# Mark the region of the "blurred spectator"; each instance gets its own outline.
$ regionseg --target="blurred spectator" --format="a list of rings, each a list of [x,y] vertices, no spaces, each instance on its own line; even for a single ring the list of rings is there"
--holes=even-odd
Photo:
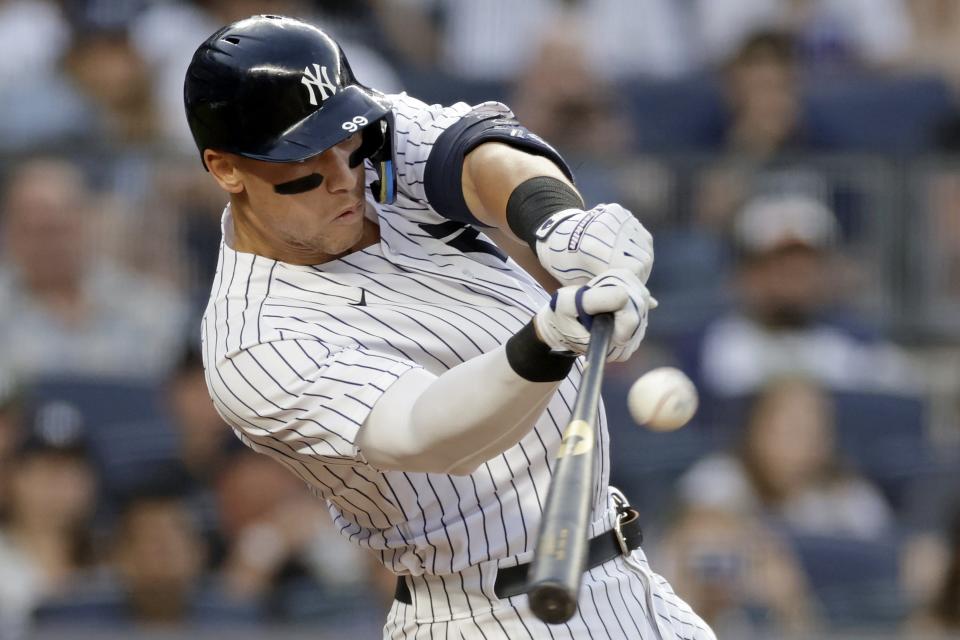
[[[735,279],[737,307],[709,322],[699,336],[680,347],[687,359],[686,370],[693,375],[709,401],[710,397],[742,396],[756,391],[771,378],[792,373],[804,374],[832,389],[870,390],[915,388],[917,383],[902,353],[842,306],[848,283],[841,254],[836,251],[838,228],[833,213],[819,202],[807,196],[780,196],[755,197],[739,214],[733,225],[733,239],[739,255]]]
[[[56,402],[39,406],[32,410],[27,432],[20,443],[16,457],[9,464],[9,504],[0,534],[0,637],[19,637],[34,610],[45,601],[54,599],[76,587],[93,567],[94,560],[90,526],[96,504],[96,478],[80,413],[69,404]]]
[[[955,335],[957,314],[960,309],[960,209],[960,170],[953,168],[927,171],[924,177],[925,219],[912,229],[919,230],[914,240],[921,275],[911,284],[918,285],[917,292],[922,292],[925,303],[922,307],[930,313],[931,326],[947,335]],[[958,119],[957,141],[960,150],[960,119]]]
[[[176,496],[144,495],[133,498],[124,511],[118,528],[115,561],[125,593],[129,616],[139,625],[164,626],[190,623],[194,624],[254,621],[258,618],[257,602],[226,594],[215,581],[205,579],[204,572],[206,551],[192,515],[184,502]]]
[[[259,603],[225,591],[215,576],[204,572],[206,548],[189,510],[175,489],[160,486],[143,489],[131,496],[123,508],[115,528],[109,569],[96,580],[45,606],[37,613],[40,624],[60,626],[64,624],[101,627],[182,628],[192,626],[257,624],[262,618]]]
[[[185,352],[166,384],[166,399],[177,432],[179,447],[178,465],[171,470],[183,487],[183,497],[197,518],[197,524],[209,547],[209,564],[218,565],[222,560],[223,551],[216,497],[213,485],[217,476],[228,463],[228,458],[232,450],[241,446],[231,429],[223,422],[213,405],[205,382],[201,353],[192,347]]]
[[[902,0],[696,0],[695,10],[704,60],[708,64],[723,60],[736,50],[750,33],[766,29],[781,29],[794,34],[800,46],[801,61],[805,68],[842,67],[850,68],[888,66],[896,62],[909,46],[911,35],[909,17]]]
[[[164,217],[175,231],[171,243],[162,245],[161,254],[174,264],[170,265],[175,269],[173,280],[182,283],[182,290],[190,305],[188,327],[198,326],[210,292],[210,285],[216,270],[218,249],[221,238],[221,217],[224,204],[222,193],[203,171],[197,172],[197,168],[202,166],[198,155],[180,162],[170,161],[159,162],[155,165],[154,192],[164,197],[162,203],[155,203],[163,209],[151,209],[149,217]]]
[[[720,152],[696,175],[692,191],[692,210],[698,224],[706,229],[721,229],[729,226],[730,220],[751,194],[758,192],[758,182],[782,175],[795,182],[796,176],[810,173],[808,169],[799,170],[791,166],[797,154],[813,150],[803,115],[799,75],[794,40],[786,32],[760,31],[747,38],[722,69],[720,77],[726,116],[719,119],[713,135],[713,150]],[[703,142],[711,147],[707,135]]]
[[[68,88],[60,79],[60,61],[69,44],[71,35],[70,26],[61,8],[63,2],[48,0],[0,0],[0,148],[17,150],[53,141],[75,130],[83,115],[79,106],[73,101]]]
[[[166,134],[152,82],[154,76],[119,16],[111,19],[88,15],[100,3],[91,3],[88,13],[82,13],[63,64],[65,78],[73,92],[73,100],[84,108],[85,117],[67,143],[83,148],[81,160],[91,181],[103,194],[101,216],[109,218],[107,239],[117,244],[120,256],[132,266],[148,270],[163,278],[168,277],[171,268],[163,263],[175,262],[175,257],[158,253],[172,253],[173,220],[163,208],[168,195],[156,192],[157,162],[176,151],[185,152],[189,149]],[[130,8],[121,18],[130,19],[134,12]]]
[[[939,575],[939,582],[930,602],[922,609],[916,612],[909,622],[908,629],[914,634],[925,634],[940,633],[954,637],[960,632],[960,511],[956,511],[948,533],[945,557],[940,558]],[[931,565],[928,569],[934,569]]]
[[[187,153],[192,153],[195,148],[183,111],[183,83],[187,67],[197,46],[222,25],[204,7],[204,2],[169,1],[152,3],[130,23],[130,38],[149,67],[148,79],[151,83],[160,125],[163,133],[175,147]]]
[[[801,150],[806,146],[802,122],[799,76],[794,41],[788,34],[777,32],[758,32],[747,39],[731,58],[723,71],[723,80],[730,117],[722,143],[728,152],[755,161],[763,161],[777,154]]]
[[[20,409],[18,391],[12,376],[0,367],[0,476],[12,459],[17,439],[20,435]],[[4,483],[0,478],[0,515],[3,511],[3,503]]]
[[[658,550],[658,565],[664,567],[664,573],[679,595],[709,623],[719,638],[760,639],[787,633],[799,635],[818,626],[812,599],[801,568],[788,545],[758,519],[707,506],[685,506],[664,533],[662,546]]]
[[[891,512],[880,492],[867,481],[844,468],[835,451],[835,428],[829,395],[809,380],[794,378],[772,382],[761,391],[751,406],[739,447],[735,452],[715,454],[699,461],[679,482],[682,503],[718,509],[744,516],[773,516],[802,534],[878,539],[890,533],[893,521]]]
[[[621,157],[630,149],[634,136],[631,123],[616,99],[616,93],[610,84],[591,70],[582,43],[569,35],[574,29],[572,25],[559,22],[553,28],[543,34],[543,40],[530,63],[519,73],[512,105],[519,121],[571,157]]]
[[[147,66],[122,25],[105,26],[80,24],[64,59],[65,72],[80,94],[81,99],[89,105],[90,120],[82,132],[78,132],[79,137],[93,148],[119,149],[140,148],[146,145],[162,146],[166,143],[157,114]]]
[[[78,169],[63,161],[39,158],[19,166],[8,179],[2,203],[4,264],[0,271],[0,344],[8,365],[18,377],[71,374],[155,377],[168,368],[183,338],[184,306],[171,290],[111,264],[97,260],[94,254],[94,198]]]
[[[662,0],[527,0],[521,3],[504,0],[490,0],[480,3],[467,0],[378,0],[374,4],[385,32],[390,35],[394,48],[420,64],[431,63],[458,77],[476,80],[510,82],[515,81],[517,70],[528,67],[535,56],[543,33],[559,19],[568,16],[564,23],[572,26],[564,30],[564,36],[584,47],[590,70],[608,80],[635,76],[676,77],[690,70],[692,62],[686,42],[686,15],[682,3]]]
[[[55,74],[60,58],[69,42],[70,28],[61,9],[61,2],[49,0],[1,0],[0,5],[0,87],[4,88],[4,92],[24,82],[24,71],[29,70],[32,80],[47,78]]]
[[[21,403],[18,390],[15,386],[11,376],[0,367],[0,521],[4,516],[7,509],[9,488],[11,479],[11,469],[16,450],[17,441],[22,436],[21,429]],[[0,631],[0,638],[4,637]]]
[[[960,91],[960,4],[953,0],[909,0],[908,6],[914,33],[910,48],[906,53],[903,61],[906,67],[917,71],[938,73],[950,82],[956,91]]]
[[[199,485],[210,484],[226,461],[230,446],[238,441],[216,411],[206,386],[202,359],[198,349],[191,348],[186,351],[177,365],[167,385],[168,401],[178,430],[181,450],[180,457],[189,475]]]
[[[282,599],[288,591],[306,583],[315,594],[312,600],[333,599],[366,586],[370,578],[370,567],[364,552],[344,540],[333,527],[327,509],[309,493],[301,482],[275,461],[248,451],[236,453],[223,469],[216,483],[223,535],[227,542],[227,554],[223,568],[225,580],[231,591],[249,598],[272,598],[273,613],[282,617],[297,616]],[[313,606],[322,607],[321,601]]]
[[[126,588],[131,614],[144,624],[173,624],[183,621],[192,599],[193,586],[203,572],[204,562],[202,544],[193,531],[190,515],[176,499],[152,499],[136,498],[125,509],[117,531],[116,559],[122,582]]]

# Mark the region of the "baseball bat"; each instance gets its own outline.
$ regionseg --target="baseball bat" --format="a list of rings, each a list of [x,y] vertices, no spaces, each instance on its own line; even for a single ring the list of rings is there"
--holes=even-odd
[[[587,540],[595,463],[594,451],[596,422],[604,367],[613,327],[612,314],[599,314],[593,318],[583,375],[570,420],[563,434],[556,465],[547,497],[528,581],[529,606],[538,619],[550,624],[560,624],[570,619],[576,612],[579,592],[586,563],[588,544]]]

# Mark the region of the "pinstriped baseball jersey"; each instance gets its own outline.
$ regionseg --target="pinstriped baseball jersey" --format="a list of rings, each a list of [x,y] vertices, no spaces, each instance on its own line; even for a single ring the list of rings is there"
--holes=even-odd
[[[399,194],[391,206],[367,201],[367,215],[380,225],[381,242],[321,265],[299,266],[233,250],[230,245],[232,222],[228,206],[223,219],[224,235],[210,301],[201,324],[208,388],[219,412],[247,445],[278,460],[301,478],[325,501],[343,536],[378,555],[385,566],[398,574],[424,578],[422,586],[448,617],[455,614],[451,591],[468,592],[464,576],[480,567],[510,566],[530,560],[562,430],[570,415],[581,373],[579,365],[563,382],[532,430],[516,445],[465,477],[377,470],[365,464],[355,444],[359,429],[379,397],[403,373],[418,366],[437,374],[503,344],[549,300],[544,289],[479,231],[439,215],[426,200],[424,173],[431,148],[442,132],[472,111],[466,104],[433,108],[404,95],[394,96]],[[611,528],[614,517],[608,494],[608,435],[602,408],[599,418],[596,489],[591,537]],[[489,102],[479,108],[510,115],[504,106]]]

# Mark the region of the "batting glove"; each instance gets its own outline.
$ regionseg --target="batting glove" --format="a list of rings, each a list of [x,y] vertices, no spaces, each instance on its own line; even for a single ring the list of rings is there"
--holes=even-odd
[[[613,313],[614,325],[610,349],[607,356],[607,361],[623,361],[629,358],[639,346],[646,330],[648,311],[656,306],[656,302],[636,275],[625,269],[608,270],[590,280],[586,285],[563,287],[554,294],[549,304],[540,310],[534,318],[534,324],[539,338],[553,350],[585,354],[590,338],[589,330],[593,315],[606,312]]]
[[[553,214],[543,222],[536,232],[536,251],[540,262],[562,285],[583,284],[601,273],[611,269],[625,269],[634,273],[644,285],[649,278],[654,259],[653,238],[632,213],[618,204],[601,204],[589,210],[567,209]]]

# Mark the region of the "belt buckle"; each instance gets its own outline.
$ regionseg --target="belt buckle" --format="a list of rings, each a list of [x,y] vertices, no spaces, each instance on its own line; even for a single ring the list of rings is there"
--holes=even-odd
[[[629,556],[631,552],[628,546],[622,531],[622,521],[629,517],[629,513],[626,511],[618,511],[613,527],[613,531],[623,556]]]
[[[630,513],[628,509],[629,506],[626,498],[620,490],[610,485],[609,490],[616,509],[616,517],[613,527],[613,531],[623,556],[629,556],[631,552],[622,531],[622,524],[625,519],[629,517]]]

